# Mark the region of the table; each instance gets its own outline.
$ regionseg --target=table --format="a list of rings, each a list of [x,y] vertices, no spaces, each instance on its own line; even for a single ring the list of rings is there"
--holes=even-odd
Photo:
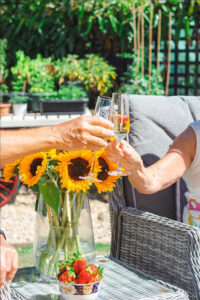
[[[100,265],[104,266],[104,277],[98,298],[98,300],[189,300],[187,293],[180,289],[171,285],[146,275],[135,269],[129,267],[121,262],[111,258],[98,259]],[[24,299],[40,300],[45,299],[60,300],[62,299],[60,295],[57,283],[44,283],[39,276],[35,268],[26,268],[18,270],[15,280],[12,284],[12,291],[18,294],[11,299],[25,300]]]
[[[42,115],[39,113],[28,113],[23,117],[19,116],[15,116],[12,114],[10,114],[6,116],[1,117],[1,128],[11,128],[34,127],[45,126],[56,125],[63,122],[68,121],[77,117],[81,115],[77,114],[69,114],[59,115],[61,114],[55,115]],[[86,108],[84,115],[91,115],[90,109]]]

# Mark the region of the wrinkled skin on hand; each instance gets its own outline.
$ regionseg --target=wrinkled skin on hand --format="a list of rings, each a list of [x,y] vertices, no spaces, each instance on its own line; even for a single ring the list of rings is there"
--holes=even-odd
[[[4,286],[5,282],[5,277],[7,282],[11,282],[13,279],[17,270],[18,266],[18,256],[17,252],[12,246],[8,244],[3,236],[4,235],[0,235],[0,288],[2,288]]]
[[[113,136],[114,134],[112,130],[112,126],[113,126],[111,122],[99,116],[82,116],[67,122],[56,126],[58,136],[57,141],[58,146],[57,149],[67,150],[71,150],[76,151],[74,150],[89,149],[95,151],[99,150],[104,147],[107,147],[108,143],[102,138],[106,139]]]
[[[134,170],[143,166],[142,160],[140,156],[131,145],[129,145],[126,141],[122,140],[119,145],[116,139],[109,143],[109,144],[106,150],[107,155],[109,159],[115,163],[119,164],[120,161],[121,166],[125,168],[125,170],[129,171],[130,173],[131,171],[133,172]]]

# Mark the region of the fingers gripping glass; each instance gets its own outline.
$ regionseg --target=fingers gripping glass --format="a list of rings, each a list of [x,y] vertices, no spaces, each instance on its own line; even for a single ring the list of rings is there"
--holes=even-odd
[[[113,93],[112,96],[110,112],[110,119],[114,126],[113,129],[116,139],[117,137],[118,143],[128,135],[130,128],[130,122],[129,115],[125,113],[126,109],[126,103],[125,94],[115,93]],[[118,168],[114,171],[113,172],[109,172],[109,175],[116,176],[127,176],[131,173],[124,170],[123,172],[120,164],[118,164]]]
[[[110,108],[111,98],[102,96],[100,96],[97,98],[96,107],[95,105],[94,115],[103,117],[104,118],[108,120],[109,120],[110,110]],[[95,156],[95,152],[93,152],[93,158],[91,167],[90,172],[88,175],[89,176],[80,176],[79,178],[83,180],[89,180],[98,182],[102,182],[102,181],[96,178],[95,178],[94,174]]]

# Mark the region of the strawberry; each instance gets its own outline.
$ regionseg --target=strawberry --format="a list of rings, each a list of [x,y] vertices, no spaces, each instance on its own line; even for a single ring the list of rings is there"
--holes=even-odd
[[[94,283],[100,281],[94,276],[92,277],[91,278],[89,283]]]
[[[79,284],[77,277],[74,281],[74,284]]]
[[[58,280],[66,283],[69,282],[73,282],[75,280],[76,276],[73,268],[71,268],[67,267],[67,270],[58,277]]]
[[[76,276],[77,275],[81,272],[81,271],[86,269],[86,262],[85,258],[82,258],[81,256],[81,258],[73,263],[72,267],[74,268]]]
[[[90,264],[87,266],[87,270],[90,272],[92,276],[96,276],[98,274],[98,270],[97,266],[93,264]]]
[[[59,273],[64,273],[62,272],[66,271],[67,264],[64,262],[60,264],[59,265]]]
[[[91,273],[90,272],[86,270],[82,270],[78,275],[78,280],[79,284],[82,284],[89,283],[92,277]]]

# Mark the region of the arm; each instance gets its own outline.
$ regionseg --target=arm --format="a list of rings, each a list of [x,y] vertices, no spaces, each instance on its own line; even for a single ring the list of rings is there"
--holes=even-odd
[[[121,143],[119,149],[113,142],[113,149],[119,158],[120,157],[122,166],[127,170],[131,172],[129,179],[130,182],[140,193],[149,194],[155,193],[166,188],[178,180],[186,171],[190,166],[194,158],[196,149],[196,137],[194,132],[192,128],[188,127],[183,133],[176,138],[166,155],[154,164],[146,168],[144,167],[143,162],[139,154],[129,144],[124,141]]]
[[[91,117],[83,116],[55,126],[44,127],[31,129],[11,130],[1,130],[1,141],[0,145],[1,149],[1,166],[34,153],[42,151],[47,151],[54,148],[67,151],[84,149],[97,150],[107,146],[107,143],[100,137],[107,138],[113,136],[112,127],[112,123],[100,117]]]

